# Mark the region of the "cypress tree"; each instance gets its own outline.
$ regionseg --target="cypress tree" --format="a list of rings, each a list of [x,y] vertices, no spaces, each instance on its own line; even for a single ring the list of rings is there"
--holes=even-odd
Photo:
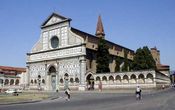
[[[109,65],[109,59],[110,61],[109,57],[110,58],[109,54],[108,47],[106,44],[106,41],[102,38],[99,39],[97,54],[97,61],[96,59],[97,67],[96,73],[97,71],[97,73],[110,72]]]
[[[156,63],[148,47],[146,46],[143,47],[143,51],[145,58],[145,68],[150,69],[156,69]]]

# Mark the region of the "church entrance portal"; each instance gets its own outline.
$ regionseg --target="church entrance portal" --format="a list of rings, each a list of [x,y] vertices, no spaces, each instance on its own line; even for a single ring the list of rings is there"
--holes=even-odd
[[[86,78],[87,85],[87,89],[90,90],[94,90],[94,78],[92,74],[89,74]]]
[[[52,66],[49,68],[50,82],[51,90],[56,91],[56,70],[54,66]]]

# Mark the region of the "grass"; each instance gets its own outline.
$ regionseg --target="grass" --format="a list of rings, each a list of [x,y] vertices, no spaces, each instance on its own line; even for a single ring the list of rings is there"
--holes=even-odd
[[[51,96],[49,95],[51,94],[45,93],[19,93],[19,95],[18,96],[14,96],[11,94],[1,94],[0,97],[0,104],[11,103],[17,102],[32,101],[41,100],[46,99]]]

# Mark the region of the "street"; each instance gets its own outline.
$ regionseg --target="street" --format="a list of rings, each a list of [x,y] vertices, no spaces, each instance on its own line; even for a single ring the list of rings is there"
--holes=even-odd
[[[139,101],[135,99],[135,95],[130,93],[120,94],[122,93],[92,93],[94,92],[86,93],[72,93],[72,96],[70,101],[66,101],[65,99],[65,95],[62,93],[60,93],[60,98],[52,100],[44,100],[40,102],[32,103],[15,104],[9,105],[0,105],[0,110],[175,110],[175,100],[174,102],[175,96],[175,89],[173,88],[161,91],[149,93],[144,93],[143,95],[143,99]]]

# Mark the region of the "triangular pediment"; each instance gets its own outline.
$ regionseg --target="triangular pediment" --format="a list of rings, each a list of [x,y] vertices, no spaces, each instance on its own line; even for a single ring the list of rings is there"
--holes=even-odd
[[[45,21],[41,26],[42,27],[43,27],[55,24],[66,21],[71,20],[70,18],[67,18],[56,13],[52,13]]]

